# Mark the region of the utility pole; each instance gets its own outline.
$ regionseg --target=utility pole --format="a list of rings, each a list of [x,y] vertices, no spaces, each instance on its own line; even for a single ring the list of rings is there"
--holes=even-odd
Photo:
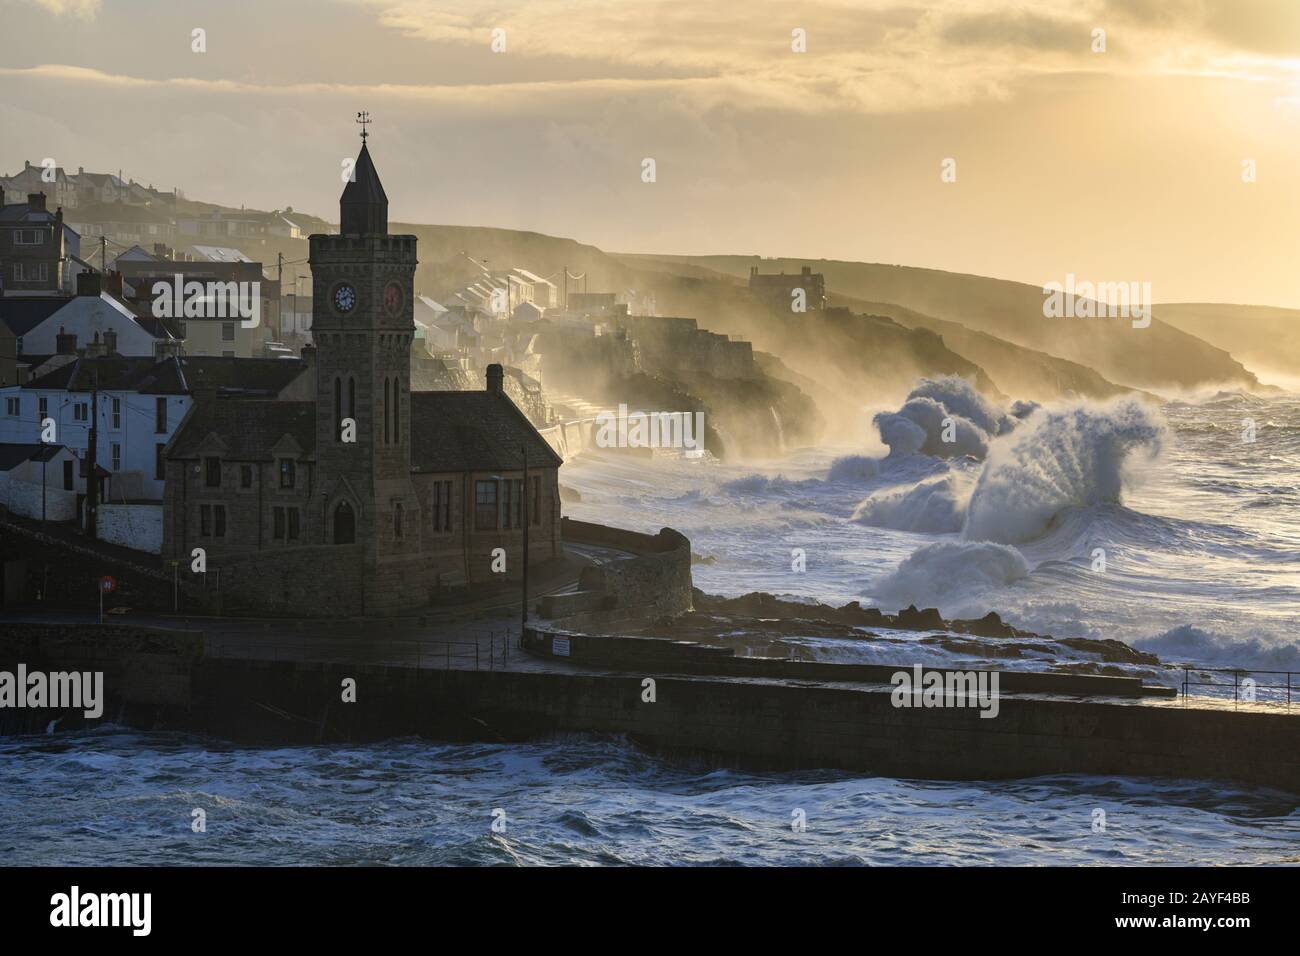
[[[106,258],[106,245],[107,241],[105,236],[101,235],[101,269],[104,275],[107,275]]]
[[[525,444],[522,448],[523,460],[523,504],[522,508],[523,528],[522,545],[523,549],[522,564],[522,592],[521,635],[520,642],[522,647],[528,619],[528,579],[529,557],[529,526],[530,522],[529,503],[530,494],[527,447]]]
[[[567,264],[563,265],[564,285],[564,299],[563,306],[565,311],[567,312],[568,306],[568,275]]]
[[[98,494],[97,457],[98,421],[98,377],[97,370],[92,373],[92,406],[87,459],[87,529],[89,536],[94,540],[97,536],[97,516]]]
[[[283,253],[277,253],[277,293],[276,314],[279,319],[280,324],[279,335],[282,340],[284,337],[284,323],[281,311],[284,296],[283,289]]]

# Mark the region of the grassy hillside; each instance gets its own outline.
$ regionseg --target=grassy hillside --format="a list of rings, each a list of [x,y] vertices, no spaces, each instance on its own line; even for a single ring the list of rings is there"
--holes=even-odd
[[[714,270],[743,280],[755,264],[765,272],[797,272],[804,264],[825,275],[828,291],[868,301],[893,303],[935,318],[957,322],[968,328],[1092,368],[1112,382],[1138,388],[1192,388],[1227,383],[1254,388],[1257,378],[1228,352],[1162,320],[1159,307],[1149,328],[1134,329],[1128,319],[1052,319],[1044,317],[1042,287],[1009,281],[910,267],[831,260],[763,259],[752,256],[625,256],[623,261],[641,263],[651,260],[682,263]]]
[[[1155,311],[1166,322],[1229,352],[1257,373],[1263,381],[1291,389],[1300,388],[1300,310],[1255,306],[1198,303],[1159,305]]]

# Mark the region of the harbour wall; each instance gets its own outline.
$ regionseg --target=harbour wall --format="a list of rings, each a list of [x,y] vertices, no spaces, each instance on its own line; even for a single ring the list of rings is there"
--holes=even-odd
[[[52,669],[106,669],[104,718],[144,729],[188,730],[243,742],[274,744],[357,742],[414,734],[444,740],[525,740],[570,733],[622,734],[648,749],[690,757],[712,765],[766,768],[825,768],[937,779],[994,779],[1065,773],[1221,778],[1300,793],[1300,719],[1284,713],[1154,705],[1116,698],[1091,700],[1004,695],[996,717],[986,719],[976,707],[896,708],[887,687],[664,673],[648,668],[638,673],[441,669],[365,664],[197,657],[192,632],[155,632],[127,627],[115,634],[92,628],[59,628],[21,637],[23,625],[0,625],[0,669],[11,670],[24,653]],[[79,712],[0,711],[4,732],[39,731],[53,715],[65,718],[61,731],[86,725]],[[354,681],[355,702],[344,702],[345,681]]]

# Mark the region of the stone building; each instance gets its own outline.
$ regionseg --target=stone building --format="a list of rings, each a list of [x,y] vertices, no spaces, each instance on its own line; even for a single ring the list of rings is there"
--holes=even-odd
[[[203,548],[207,566],[204,587],[220,596],[221,608],[308,614],[385,613],[428,605],[451,588],[500,582],[520,575],[526,494],[531,563],[560,555],[559,457],[505,394],[501,366],[489,366],[484,391],[410,391],[416,236],[388,234],[386,196],[364,142],[351,180],[342,192],[340,233],[311,236],[315,401],[200,400],[167,451],[167,504],[164,510],[164,554],[189,566],[194,548]]]
[[[777,312],[802,311],[806,312],[819,311],[825,308],[825,282],[823,273],[813,273],[810,267],[804,265],[798,275],[784,273],[772,274],[761,274],[757,266],[752,266],[748,286],[751,293]],[[792,308],[796,291],[802,292],[803,309],[797,310]]]

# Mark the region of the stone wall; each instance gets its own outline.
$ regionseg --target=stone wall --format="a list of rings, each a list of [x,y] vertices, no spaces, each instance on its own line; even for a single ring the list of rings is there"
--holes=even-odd
[[[161,504],[100,504],[97,514],[97,531],[100,539],[106,542],[153,554],[161,554],[163,538],[163,517]]]
[[[243,612],[306,617],[354,616],[365,613],[363,594],[364,546],[356,544],[287,548],[209,559],[207,576],[190,575],[192,595],[213,613],[236,614]]]
[[[656,536],[575,520],[565,517],[561,522],[562,540],[630,552],[630,557],[582,569],[577,592],[544,599],[538,607],[543,617],[572,619],[579,616],[596,621],[591,615],[596,612],[612,621],[635,616],[655,616],[674,615],[690,610],[692,598],[691,557],[689,540],[674,529],[663,528]]]
[[[495,671],[408,669],[378,665],[293,664],[264,661],[204,660],[195,677],[205,730],[244,739],[278,742],[381,739],[395,735],[425,734],[442,739],[532,739],[552,733],[590,732],[626,735],[643,746],[705,759],[714,765],[784,768],[826,768],[937,779],[1001,779],[1062,773],[1223,778],[1300,792],[1300,719],[1293,715],[1072,700],[1003,697],[997,718],[981,718],[977,708],[896,709],[885,689],[704,678]],[[359,704],[340,703],[341,680],[356,679]],[[653,703],[646,700],[646,677],[655,679]]]
[[[60,522],[76,520],[77,514],[77,496],[75,492],[46,486],[43,506],[42,495],[42,485],[38,482],[18,480],[8,473],[0,473],[0,505],[19,515],[39,520],[44,506],[46,520]]]

